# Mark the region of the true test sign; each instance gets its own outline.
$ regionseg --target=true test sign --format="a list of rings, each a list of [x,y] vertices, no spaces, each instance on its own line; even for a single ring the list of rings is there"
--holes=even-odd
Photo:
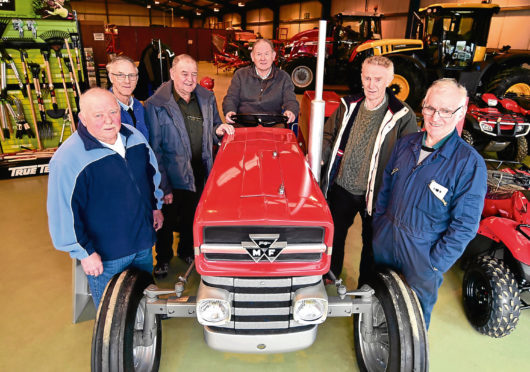
[[[0,179],[8,179],[24,177],[33,176],[44,175],[49,173],[49,167],[48,163],[49,159],[45,162],[40,162],[36,164],[35,162],[22,164],[20,162],[8,163],[4,162],[0,163]]]

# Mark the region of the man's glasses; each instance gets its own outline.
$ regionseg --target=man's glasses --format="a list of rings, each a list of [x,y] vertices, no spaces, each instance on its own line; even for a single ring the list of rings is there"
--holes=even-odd
[[[430,116],[434,116],[437,111],[439,116],[440,117],[446,119],[450,118],[464,106],[461,106],[457,108],[457,109],[453,111],[448,109],[440,109],[436,110],[436,109],[430,106],[423,106],[422,109],[423,114],[426,115]]]
[[[127,77],[129,81],[134,81],[138,80],[138,74],[125,74],[121,73],[115,74],[116,73],[111,73],[111,75],[115,76],[118,81],[125,81]]]

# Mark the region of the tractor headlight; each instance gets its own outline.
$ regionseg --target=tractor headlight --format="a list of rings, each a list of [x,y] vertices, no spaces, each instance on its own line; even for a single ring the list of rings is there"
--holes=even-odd
[[[292,312],[294,321],[300,324],[318,324],[322,323],[326,320],[328,312],[328,298],[322,280],[318,284],[311,286],[298,289],[294,295]]]
[[[216,299],[203,299],[197,303],[197,318],[199,322],[204,325],[219,325],[228,323],[230,319],[231,311],[231,307],[229,302],[224,300]]]
[[[225,289],[213,287],[205,284],[202,279],[197,294],[196,313],[198,322],[203,325],[209,325],[220,326],[226,324],[230,321],[231,313],[231,303],[232,299],[229,292]]]
[[[293,317],[296,322],[303,324],[318,324],[324,322],[327,316],[328,308],[328,304],[327,300],[315,298],[308,298],[297,301],[294,305],[293,312]]]
[[[493,130],[494,129],[492,125],[485,123],[480,123],[481,130],[485,131],[486,132],[492,132]]]

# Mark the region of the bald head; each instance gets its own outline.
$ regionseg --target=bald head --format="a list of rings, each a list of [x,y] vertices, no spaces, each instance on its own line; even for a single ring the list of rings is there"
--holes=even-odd
[[[85,92],[80,98],[80,108],[79,117],[87,129],[90,134],[100,141],[110,144],[116,143],[117,136],[121,127],[121,114],[118,102],[115,97],[110,91],[100,88],[92,88]]]

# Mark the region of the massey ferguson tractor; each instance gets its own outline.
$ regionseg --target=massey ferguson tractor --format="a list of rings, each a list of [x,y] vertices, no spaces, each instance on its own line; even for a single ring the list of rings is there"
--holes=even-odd
[[[372,281],[356,290],[348,290],[339,279],[331,289],[336,295],[328,295],[322,276],[329,271],[333,245],[333,222],[326,202],[292,131],[288,129],[259,127],[237,128],[235,134],[223,139],[196,212],[194,225],[195,267],[201,279],[196,296],[183,296],[184,287],[190,271],[170,290],[156,287],[150,273],[130,269],[114,277],[106,288],[95,323],[92,352],[92,371],[157,371],[160,363],[163,319],[191,317],[204,327],[204,340],[212,349],[238,353],[284,353],[310,347],[316,338],[318,325],[335,317],[353,317],[355,347],[359,368],[364,371],[428,371],[427,335],[421,308],[415,294],[395,271],[383,268],[374,274]],[[257,122],[271,125],[279,120],[259,116]]]
[[[442,77],[453,77],[466,87],[470,96],[480,93],[490,92],[500,97],[508,93],[521,96],[530,96],[530,53],[526,51],[516,52],[506,46],[499,50],[486,51],[486,47],[492,16],[500,11],[500,6],[493,4],[471,3],[460,4],[455,3],[435,4],[419,10],[412,28],[411,39],[385,39],[365,42],[354,49],[349,58],[349,71],[346,75],[349,79],[350,89],[355,92],[361,91],[360,70],[363,60],[372,55],[385,55],[393,61],[395,70],[395,77],[391,87],[398,98],[405,101],[414,108],[418,108],[429,84]]]

